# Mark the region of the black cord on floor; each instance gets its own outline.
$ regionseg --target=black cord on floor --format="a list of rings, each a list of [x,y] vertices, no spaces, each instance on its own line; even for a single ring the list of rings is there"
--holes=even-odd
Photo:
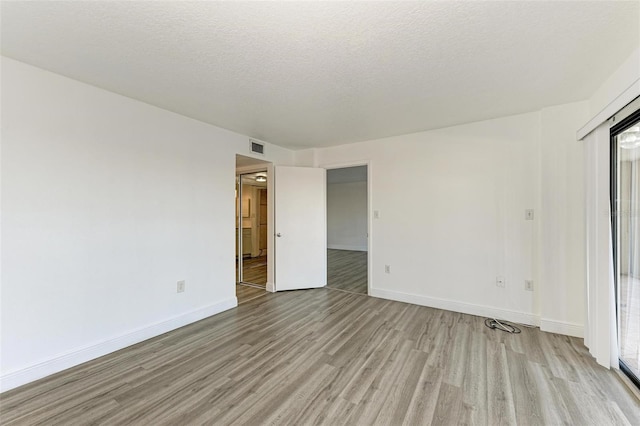
[[[504,321],[493,318],[488,318],[485,320],[485,324],[488,328],[495,329],[512,334],[518,334],[522,331],[517,327]]]

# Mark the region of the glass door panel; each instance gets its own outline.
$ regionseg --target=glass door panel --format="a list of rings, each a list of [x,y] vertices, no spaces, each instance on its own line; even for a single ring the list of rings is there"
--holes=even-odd
[[[616,282],[620,368],[637,380],[640,375],[640,121],[635,121],[612,133],[614,164],[614,189],[615,193],[614,238],[616,245]]]

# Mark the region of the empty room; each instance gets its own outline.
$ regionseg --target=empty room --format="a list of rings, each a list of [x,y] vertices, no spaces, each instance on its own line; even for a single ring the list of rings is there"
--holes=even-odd
[[[498,425],[640,425],[640,11],[638,1],[424,1],[416,2],[0,1],[0,128],[0,425],[202,425]]]

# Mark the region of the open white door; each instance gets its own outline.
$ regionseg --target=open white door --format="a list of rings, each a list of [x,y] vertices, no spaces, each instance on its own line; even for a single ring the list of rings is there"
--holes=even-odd
[[[327,260],[326,237],[326,169],[277,166],[275,170],[275,286],[276,291],[314,288],[326,286],[326,264]]]

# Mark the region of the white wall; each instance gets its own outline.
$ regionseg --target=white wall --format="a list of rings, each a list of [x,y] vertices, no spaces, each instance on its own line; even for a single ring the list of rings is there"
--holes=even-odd
[[[1,359],[2,389],[7,389],[235,306],[234,249],[234,186],[236,153],[250,155],[248,138],[8,59],[2,58],[2,156]],[[285,165],[293,160],[293,152],[271,145],[267,146],[268,159]],[[186,280],[186,292],[176,294],[176,280]]]
[[[297,166],[306,167],[311,167],[314,165],[314,161],[317,149],[315,148],[306,149],[294,151],[294,162]]]
[[[514,313],[520,321],[530,322],[533,309],[532,293],[523,291],[524,279],[530,279],[533,272],[531,262],[533,223],[524,220],[524,209],[535,207],[535,182],[539,115],[534,113],[443,129],[318,150],[316,161],[319,166],[346,161],[369,160],[372,208],[379,211],[379,219],[372,219],[371,249],[372,261],[372,295],[461,311],[477,309],[491,309],[501,311],[503,317]],[[497,275],[506,276],[508,283],[504,289],[495,286]],[[384,274],[384,265],[391,265],[391,274]]]
[[[584,143],[575,139],[576,125],[585,121],[589,113],[588,101],[542,109],[541,114],[541,154],[540,171],[541,215],[538,222],[540,241],[540,312],[543,329],[564,334],[578,334],[583,325],[585,305],[584,295],[585,277],[585,220]]]
[[[600,86],[589,99],[589,107],[590,117],[595,116],[636,83],[640,77],[640,48],[636,48],[629,56]]]
[[[327,245],[329,249],[367,251],[367,181],[361,182],[327,183]]]
[[[235,153],[248,155],[248,138],[8,59],[2,58],[2,159],[1,276],[2,388],[6,389],[234,306],[234,201]],[[516,116],[349,145],[295,152],[268,145],[266,160],[281,164],[332,166],[343,163],[369,162],[371,206],[380,212],[380,219],[370,219],[372,260],[370,280],[372,295],[482,315],[495,315],[579,335],[584,304],[580,270],[584,271],[582,218],[576,208],[582,193],[580,169],[571,159],[582,155],[573,133],[585,120],[586,103],[576,103]],[[187,292],[175,294],[176,280],[187,280]],[[524,209],[535,208],[536,221],[524,221]],[[524,292],[524,279],[534,279],[536,292]],[[506,288],[497,288],[494,279],[500,274],[507,278]],[[391,264],[391,274],[384,274],[384,264]]]
[[[379,211],[380,219],[371,219],[372,295],[479,315],[493,315],[521,322],[540,323],[541,315],[551,315],[555,326],[568,334],[581,335],[581,314],[584,308],[582,285],[584,262],[576,253],[583,253],[582,234],[573,239],[583,219],[570,217],[581,195],[570,195],[582,191],[580,166],[567,168],[570,155],[581,153],[575,144],[575,130],[584,120],[585,103],[576,103],[548,110],[430,131],[347,145],[315,150],[313,163],[319,167],[343,162],[369,161],[371,209]],[[561,252],[570,264],[542,268],[542,248],[546,257],[553,257]],[[556,149],[563,155],[561,162],[543,163],[554,150],[554,143],[566,144]],[[553,246],[547,233],[557,231],[565,235],[562,247]],[[555,186],[547,179],[542,183],[543,171],[562,179],[562,186]],[[524,291],[524,280],[534,279],[536,292]],[[535,209],[535,221],[525,221],[525,209]],[[544,222],[559,211],[564,213],[559,225],[554,221]],[[505,289],[496,286],[496,276],[504,276],[507,281]],[[540,137],[556,131],[560,132],[542,143]],[[568,195],[570,207],[562,207],[562,198]],[[565,282],[553,274],[556,269],[562,272]],[[384,274],[384,265],[391,265],[391,274]],[[558,293],[562,299],[547,306]],[[306,163],[309,155],[298,155]],[[560,286],[551,290],[542,290],[549,286]],[[576,290],[575,298],[568,297]]]

